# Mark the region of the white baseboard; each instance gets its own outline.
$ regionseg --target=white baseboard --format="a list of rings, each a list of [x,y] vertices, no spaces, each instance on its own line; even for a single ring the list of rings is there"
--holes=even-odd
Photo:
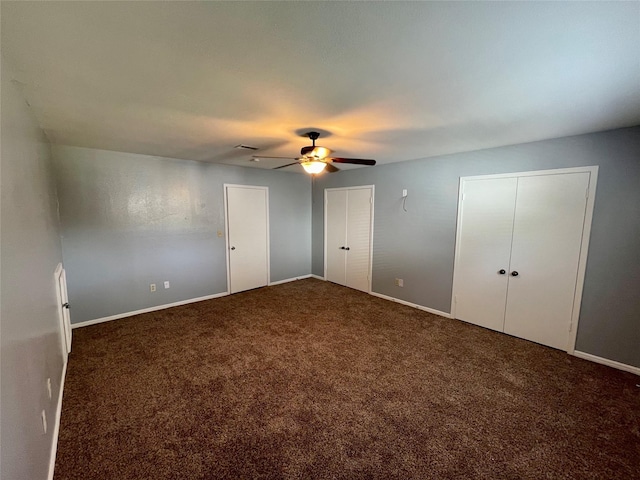
[[[48,480],[53,480],[54,476],[55,463],[57,451],[57,447],[60,427],[62,406],[63,394],[68,362],[65,360],[62,372],[59,390],[58,400],[56,412],[54,428],[52,438],[52,442],[50,454],[50,460],[48,476]]]
[[[580,358],[621,370],[635,374],[640,376],[640,367],[637,367],[625,364],[601,357],[579,351],[574,351],[573,355]]]
[[[134,311],[127,312],[106,317],[99,318],[78,323],[72,324],[72,329],[80,328],[96,324],[110,321],[128,317],[140,314],[152,312],[178,306],[189,304],[221,297],[229,295],[228,291],[201,297],[199,297],[190,299],[148,308]]]
[[[294,277],[269,283],[268,286],[273,286],[291,282],[304,279],[310,278],[312,277],[311,273],[306,275],[301,276],[297,277]]]
[[[325,278],[324,277],[312,274],[311,276],[310,274],[310,278],[314,278],[320,280],[325,281]]]
[[[453,319],[453,316],[449,313],[440,311],[427,307],[416,304],[399,299],[378,293],[374,292],[370,292],[371,295],[377,297],[390,301],[398,303],[421,310],[447,318]]]

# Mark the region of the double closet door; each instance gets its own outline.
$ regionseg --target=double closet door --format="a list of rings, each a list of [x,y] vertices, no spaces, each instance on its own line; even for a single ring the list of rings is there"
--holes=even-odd
[[[331,189],[325,189],[325,279],[335,283],[366,292],[370,292],[370,279],[372,236],[373,204],[373,186]]]
[[[462,180],[454,284],[454,310],[456,318],[542,344],[565,350],[570,348],[572,319],[577,317],[582,285],[579,270],[582,256],[586,259],[586,250],[590,212],[588,208],[589,186],[594,170],[552,174],[547,172],[489,178],[474,177]]]

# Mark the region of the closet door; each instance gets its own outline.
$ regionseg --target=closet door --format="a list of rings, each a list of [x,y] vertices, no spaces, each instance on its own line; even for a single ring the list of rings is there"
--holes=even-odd
[[[566,349],[569,342],[569,330],[574,302],[590,175],[586,172],[578,173],[520,177],[518,183],[507,302],[504,329],[505,333],[560,349]]]
[[[455,317],[486,328],[503,331],[504,323],[511,245],[517,183],[517,178],[500,178],[494,179],[464,180],[462,186],[462,201],[459,214],[459,228],[455,270]]]
[[[346,226],[347,232],[346,249],[346,286],[363,291],[369,292],[369,271],[371,251],[372,188],[362,188],[360,189],[349,189],[347,195],[347,219]]]
[[[346,285],[346,280],[347,210],[347,190],[326,190],[325,213],[325,253],[326,257],[325,278],[327,280],[342,285]]]
[[[370,290],[370,273],[372,241],[373,201],[373,187],[354,187],[350,188],[325,189],[325,280],[367,292]]]

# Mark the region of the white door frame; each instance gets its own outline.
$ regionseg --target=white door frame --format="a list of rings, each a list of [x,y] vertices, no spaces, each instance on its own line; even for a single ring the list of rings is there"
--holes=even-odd
[[[269,187],[265,186],[259,186],[235,184],[225,184],[223,186],[223,203],[225,222],[225,244],[227,279],[227,294],[231,293],[230,259],[229,219],[228,217],[227,192],[228,188],[237,188],[258,189],[266,191],[266,223],[267,273],[267,285],[271,284],[270,271],[270,221],[269,198]]]
[[[66,274],[64,269],[62,263],[59,263],[54,272],[54,281],[56,292],[56,298],[58,305],[58,311],[61,339],[61,350],[66,364],[66,362],[68,355],[71,351],[72,335],[72,330],[70,322],[70,315],[68,312],[65,316],[65,308],[63,304],[68,302],[68,296],[66,286]],[[61,279],[63,284],[63,288],[61,288],[60,283]]]
[[[458,206],[456,230],[456,236],[454,268],[451,305],[451,317],[456,319],[456,279],[459,268],[459,254],[462,217],[461,212],[464,182],[468,180],[475,180],[520,177],[578,173],[589,173],[590,175],[581,244],[571,320],[569,327],[570,331],[569,339],[566,351],[570,354],[574,354],[577,335],[578,325],[585,275],[593,213],[598,172],[598,166],[578,167],[533,171],[486,175],[460,177],[459,184]]]
[[[333,191],[358,189],[371,188],[371,216],[369,238],[370,251],[369,254],[368,277],[368,293],[372,293],[372,269],[373,247],[374,217],[375,207],[375,185],[363,185],[359,186],[355,186],[331,188],[324,188],[324,201],[323,205],[324,215],[324,244],[323,248],[324,254],[324,278],[327,279],[327,196],[327,191]]]

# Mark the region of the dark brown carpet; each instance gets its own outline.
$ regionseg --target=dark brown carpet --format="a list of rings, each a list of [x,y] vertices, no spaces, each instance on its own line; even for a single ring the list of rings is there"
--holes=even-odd
[[[573,357],[568,354],[457,321],[446,319],[325,282],[308,279],[75,330],[65,389],[55,479],[280,479],[535,478],[623,479],[640,478],[640,378]]]

